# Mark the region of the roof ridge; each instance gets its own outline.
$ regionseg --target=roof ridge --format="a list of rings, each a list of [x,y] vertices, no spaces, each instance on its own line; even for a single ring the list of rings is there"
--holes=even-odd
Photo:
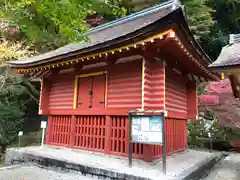
[[[172,6],[173,10],[177,8],[175,7],[182,3],[178,1],[180,0],[172,0],[165,2],[145,9],[143,9],[143,10],[129,15],[122,18],[118,19],[108,22],[96,27],[92,28],[90,28],[88,32],[87,32],[82,35],[88,35],[97,31],[100,31],[110,27],[124,23],[128,21],[133,20],[146,15],[149,14],[156,12],[164,8],[167,8]]]

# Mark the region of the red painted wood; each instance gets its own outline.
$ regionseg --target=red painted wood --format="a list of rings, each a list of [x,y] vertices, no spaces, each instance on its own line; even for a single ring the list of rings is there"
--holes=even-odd
[[[187,86],[187,118],[192,120],[196,120],[196,116],[198,115],[198,105],[197,107],[198,103],[197,90],[196,83],[194,82],[189,82]]]
[[[51,84],[51,86],[49,89],[49,104],[48,102],[49,111],[53,110],[62,109],[72,109],[73,105],[74,87],[74,77],[71,76],[73,75],[68,74],[64,75],[56,74],[49,80]]]
[[[50,84],[49,81],[47,79],[43,79],[41,91],[40,102],[39,109],[39,111],[40,109],[39,114],[44,114],[48,113],[49,107],[48,105],[49,101],[49,90],[50,86],[49,88]]]
[[[76,131],[75,135],[74,135],[76,139],[75,143],[73,147],[75,148],[88,149],[94,149],[97,151],[103,151],[105,146],[105,133],[106,121],[105,116],[76,116]]]
[[[154,158],[153,157],[153,147],[154,149],[153,145],[150,145],[146,144],[144,145],[143,146],[143,160],[147,162],[152,162]]]
[[[62,144],[69,145],[70,139],[70,134],[71,120],[71,116],[51,116],[52,124],[52,139],[51,137],[49,144],[53,143],[61,145]]]
[[[168,111],[169,117],[180,118],[186,118],[187,110],[187,84],[186,79],[182,76],[178,74],[171,69],[166,69],[166,108]]]
[[[128,120],[127,113],[129,109],[141,108],[142,86],[142,61],[136,61],[112,65],[108,70],[108,83],[107,108],[104,108],[104,104],[100,104],[100,101],[104,101],[105,89],[105,75],[85,78],[79,78],[78,101],[83,100],[83,105],[78,105],[78,109],[72,109],[73,101],[74,77],[66,75],[63,76],[57,75],[51,81],[51,86],[49,90],[49,110],[43,113],[50,115],[52,124],[49,123],[48,131],[51,130],[51,134],[48,138],[48,144],[51,144],[80,149],[101,152],[108,154],[117,155],[126,157],[128,153]],[[188,113],[189,107],[187,92],[189,91],[185,79],[168,69],[166,76],[166,104],[168,111],[168,117],[166,121],[167,145],[167,154],[171,154],[183,150],[187,147],[187,141],[186,120]],[[164,83],[163,64],[159,63],[151,62],[146,61],[144,91],[144,103],[145,109],[164,109]],[[161,146],[154,146],[133,143],[133,157],[149,161],[161,157],[162,150]],[[91,87],[93,91],[92,108],[89,108],[90,100],[88,91]],[[93,72],[91,69],[87,72]],[[170,116],[174,119],[169,119]],[[177,120],[176,118],[182,118]]]
[[[73,115],[71,119],[70,134],[70,139],[69,146],[72,147],[73,147],[75,143],[75,139],[76,127],[75,129],[76,125],[76,116]]]
[[[183,120],[169,119],[170,118],[166,119],[166,140],[167,148],[166,146],[167,151],[167,155],[171,155],[171,154],[185,150],[187,146],[187,140],[186,142],[187,137],[186,130],[186,120]],[[160,146],[154,146],[153,149],[153,159],[157,159],[157,158],[161,157],[162,153],[162,147]]]
[[[111,145],[110,154],[127,154],[128,152],[128,120],[127,116],[112,116],[111,119],[112,123],[111,140]],[[143,155],[143,145],[134,143],[133,146],[133,155],[135,156],[142,157]]]
[[[145,71],[144,76],[145,74],[144,93],[144,108],[147,109],[153,109],[160,110],[164,109],[164,87],[163,89],[164,83],[164,78],[163,69],[164,67],[162,63],[154,63],[147,61],[145,63]]]
[[[101,75],[97,76],[94,76],[93,79],[93,101],[92,108],[102,109],[105,108],[105,95],[106,79],[106,75]]]
[[[89,91],[90,90],[92,89],[92,77],[81,77],[83,78],[79,78],[78,95],[77,104],[77,108],[80,109],[88,109],[89,107],[90,104],[91,106]]]
[[[132,109],[141,108],[141,83],[142,85],[141,77],[141,73],[142,65],[141,61],[133,61],[135,62],[130,62],[118,64],[111,66],[112,67],[108,69],[108,95],[107,100],[108,98],[107,106],[108,108],[115,109],[121,108]]]
[[[126,157],[128,153],[128,120],[127,116],[78,116],[74,117],[68,116],[51,116],[52,120],[52,138],[48,144],[58,145],[68,147],[66,146],[72,145],[73,139],[75,139],[74,143],[73,148],[77,148],[94,151],[103,152],[106,154],[120,155]],[[168,155],[172,154],[176,152],[182,151],[187,148],[186,120],[167,119],[166,122],[167,153]],[[133,157],[143,159],[147,161],[151,161],[154,159],[161,157],[162,150],[161,146],[155,146],[139,144],[133,143]],[[71,129],[75,126],[75,130]],[[74,130],[76,134],[73,134]],[[76,119],[74,123],[74,118]]]
[[[48,117],[47,126],[47,131],[46,140],[46,144],[50,144],[52,140],[52,134],[53,130],[52,127],[53,129],[52,116],[50,116]]]

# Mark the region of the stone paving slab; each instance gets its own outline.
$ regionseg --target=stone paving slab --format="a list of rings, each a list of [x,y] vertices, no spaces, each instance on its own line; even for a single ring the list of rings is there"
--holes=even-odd
[[[64,166],[68,166],[71,168],[78,168],[82,171],[93,174],[100,174],[112,178],[121,177],[118,179],[149,179],[153,180],[176,179],[182,172],[192,168],[202,162],[207,161],[211,158],[216,156],[212,153],[204,151],[188,150],[184,152],[176,154],[167,158],[167,173],[166,177],[161,171],[162,163],[160,160],[153,163],[148,163],[138,160],[134,160],[132,168],[128,168],[128,162],[127,158],[121,158],[112,156],[108,156],[98,153],[93,153],[84,151],[68,149],[69,148],[57,148],[46,146],[42,147],[12,148],[7,150],[5,162],[7,166],[15,163],[19,163],[28,161],[23,155],[26,154],[33,156],[49,158],[47,159],[48,164],[50,160],[56,160],[70,164]],[[21,153],[23,157],[19,157]],[[87,170],[89,167],[91,170]],[[40,161],[39,159],[36,161]]]
[[[210,173],[204,180],[240,180],[240,154],[230,154],[230,155],[221,161],[214,167]]]
[[[15,166],[7,168],[0,168],[0,180],[96,180],[95,178],[83,176],[81,173],[76,173],[70,172],[72,173],[66,172],[59,172],[52,170],[42,168],[30,165],[22,165],[20,166]]]

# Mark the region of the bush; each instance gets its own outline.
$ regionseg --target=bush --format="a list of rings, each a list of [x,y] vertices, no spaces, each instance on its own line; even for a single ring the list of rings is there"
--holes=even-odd
[[[20,146],[22,147],[31,146],[40,145],[41,143],[41,141],[42,131],[38,131],[36,132],[31,132],[23,135],[20,140]],[[18,139],[10,146],[13,147],[17,147],[19,146]]]

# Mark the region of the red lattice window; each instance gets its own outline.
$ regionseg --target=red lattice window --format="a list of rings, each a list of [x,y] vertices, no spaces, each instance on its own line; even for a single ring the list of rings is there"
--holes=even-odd
[[[170,119],[166,119],[166,150],[168,155],[184,150],[186,147],[187,140],[186,139],[186,120],[180,120]],[[153,146],[153,153],[155,158],[159,158],[162,154],[162,146]]]
[[[127,154],[128,152],[128,117],[122,116],[115,116],[111,118],[111,146],[110,151],[114,153],[121,154]],[[139,156],[143,155],[143,144],[138,144],[134,143],[133,146],[133,154],[137,156]]]
[[[100,151],[104,150],[105,140],[105,127],[106,123],[105,116],[78,116],[76,117],[75,136],[75,141],[74,145],[76,148],[89,149],[94,149]]]
[[[71,116],[52,116],[52,136],[51,143],[56,144],[63,145],[67,145],[69,144],[70,136],[71,120]]]

